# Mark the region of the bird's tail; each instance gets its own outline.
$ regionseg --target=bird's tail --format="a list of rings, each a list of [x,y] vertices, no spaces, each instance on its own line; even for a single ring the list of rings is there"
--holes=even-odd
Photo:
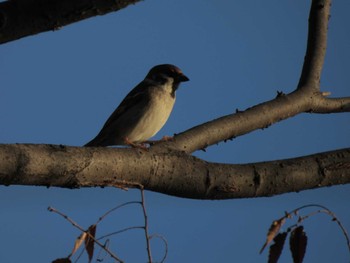
[[[94,141],[91,141],[82,146],[85,147],[93,147],[96,145],[92,142]]]
[[[84,145],[82,146],[85,147],[96,147],[103,146],[99,140],[97,139],[99,138],[95,138],[93,139]]]

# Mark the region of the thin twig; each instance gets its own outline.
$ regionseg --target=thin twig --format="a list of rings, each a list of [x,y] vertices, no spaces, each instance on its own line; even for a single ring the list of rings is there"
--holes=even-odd
[[[140,188],[141,193],[142,207],[144,216],[145,224],[144,230],[145,232],[146,241],[148,257],[149,263],[152,263],[152,259],[150,243],[150,238],[148,234],[148,219],[145,206],[145,201],[144,190],[143,186],[141,187]]]
[[[142,226],[132,226],[134,227],[129,227],[113,232],[102,236],[97,239],[97,240],[101,240],[102,239],[110,236],[119,234],[130,230],[137,229],[143,229],[146,227]]]
[[[97,263],[98,262],[102,262],[104,260],[100,258],[102,258],[101,254],[103,250],[104,249],[101,249],[98,254],[96,258]],[[107,239],[104,244],[104,245],[108,250],[109,243],[110,243],[109,239]]]
[[[127,202],[113,208],[108,211],[98,219],[99,220],[95,223],[96,225],[102,221],[107,215],[116,210],[122,207],[133,204],[141,204],[142,206],[141,202],[137,201],[129,201],[131,202]]]
[[[297,214],[298,211],[303,209],[313,207],[321,208],[324,210],[319,210],[315,212],[309,214],[305,216],[298,220],[304,220],[311,216],[312,215],[318,213],[324,213],[329,215],[332,216],[332,220],[336,222],[342,231],[346,239],[349,252],[350,252],[350,240],[347,232],[345,228],[341,222],[339,221],[334,213],[326,207],[321,205],[315,204],[308,204],[310,205],[305,205],[295,209],[288,213],[287,214],[285,217],[286,218],[291,215],[293,214]]]
[[[150,236],[150,239],[155,238],[153,237],[158,238],[159,238],[164,242],[165,246],[165,253],[161,261],[159,262],[162,263],[165,261],[165,260],[167,256],[168,252],[168,243],[166,239],[162,236],[158,234],[154,234]]]
[[[87,233],[87,234],[92,240],[109,254],[112,258],[121,263],[125,262],[123,261],[116,256],[115,254],[110,251],[101,243],[91,235],[89,231],[84,230],[83,228],[70,218],[66,215],[52,207],[48,207],[49,212],[53,212],[63,217],[75,227],[79,229],[81,231]]]

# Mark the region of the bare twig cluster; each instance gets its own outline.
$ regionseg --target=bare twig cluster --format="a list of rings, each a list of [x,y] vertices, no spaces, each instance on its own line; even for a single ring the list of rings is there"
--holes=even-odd
[[[101,248],[107,254],[117,262],[124,262],[117,254],[111,251],[109,247],[110,245],[110,237],[128,231],[136,229],[144,230],[148,258],[148,262],[150,263],[154,262],[152,258],[151,248],[150,241],[153,238],[157,238],[161,239],[164,243],[165,247],[165,252],[163,257],[160,262],[164,262],[167,256],[168,247],[166,239],[162,236],[158,234],[149,235],[149,227],[148,220],[145,203],[145,198],[143,186],[139,186],[141,194],[141,201],[132,201],[124,203],[113,208],[108,211],[99,218],[96,223],[89,226],[87,230],[82,227],[77,223],[69,217],[55,208],[49,207],[48,210],[57,214],[61,216],[74,226],[76,228],[82,232],[76,240],[72,251],[67,257],[54,260],[53,263],[71,263],[71,258],[79,249],[83,243],[89,259],[89,263],[93,259],[95,250],[94,246],[95,244]],[[140,226],[133,226],[122,229],[96,238],[97,225],[102,222],[105,218],[113,212],[125,206],[134,205],[134,204],[142,206],[142,210],[144,219],[144,225]],[[77,259],[78,260],[84,251],[83,249]],[[96,261],[103,261],[99,256]]]

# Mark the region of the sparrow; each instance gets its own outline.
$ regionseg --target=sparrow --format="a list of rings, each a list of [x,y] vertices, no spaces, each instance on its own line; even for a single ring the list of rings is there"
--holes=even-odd
[[[84,146],[90,147],[95,146],[127,145],[136,146],[146,141],[157,133],[164,125],[168,119],[172,111],[176,97],[175,93],[181,82],[189,81],[189,78],[183,74],[179,68],[170,64],[162,64],[153,67],[146,76],[135,88],[131,90],[116,109],[107,120],[98,135]]]

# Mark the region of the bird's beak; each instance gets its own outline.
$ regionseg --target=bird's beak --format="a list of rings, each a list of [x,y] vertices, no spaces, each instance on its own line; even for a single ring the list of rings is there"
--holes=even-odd
[[[189,78],[186,76],[182,74],[183,75],[180,75],[178,79],[180,82],[184,82],[189,81]]]

